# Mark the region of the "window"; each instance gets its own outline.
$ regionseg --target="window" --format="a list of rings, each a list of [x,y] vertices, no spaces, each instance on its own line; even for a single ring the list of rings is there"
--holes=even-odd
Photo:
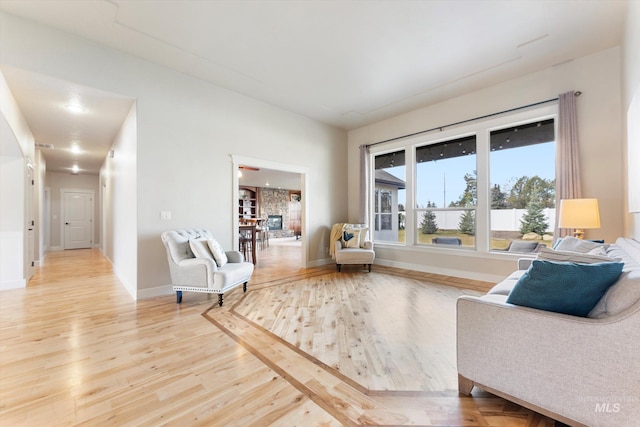
[[[557,106],[553,105],[471,122],[464,125],[399,139],[387,146],[371,147],[371,165],[375,183],[372,193],[372,226],[374,240],[383,243],[393,243],[433,249],[451,249],[452,245],[462,249],[486,252],[535,246],[531,244],[510,245],[512,241],[533,238],[536,243],[543,244],[552,239],[555,219],[555,121]]]
[[[375,156],[374,193],[374,239],[378,241],[395,242],[405,242],[404,225],[405,179],[405,150]]]
[[[491,237],[490,248],[495,251],[509,248],[511,241],[524,238],[543,244],[552,240],[555,220],[555,140],[554,119],[548,119],[492,131],[490,135],[490,169]]]
[[[475,223],[477,196],[476,136],[472,135],[422,146],[416,148],[416,206],[415,211],[417,244],[444,244],[460,246],[475,247]]]

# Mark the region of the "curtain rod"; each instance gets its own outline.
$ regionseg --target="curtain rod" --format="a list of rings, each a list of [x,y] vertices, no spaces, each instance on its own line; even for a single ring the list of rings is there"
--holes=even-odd
[[[470,122],[495,116],[527,108],[544,104],[551,102],[558,101],[559,97],[554,98],[514,108],[469,119],[425,130],[377,142],[369,144],[364,144],[364,146],[370,147],[376,145],[389,142],[430,132],[437,130],[441,131],[446,128]],[[576,90],[575,95],[576,97],[580,96],[582,92]]]

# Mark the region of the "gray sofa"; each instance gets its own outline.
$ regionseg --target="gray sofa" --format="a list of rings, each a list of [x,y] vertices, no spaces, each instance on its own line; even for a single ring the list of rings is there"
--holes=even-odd
[[[247,291],[247,283],[251,277],[254,270],[254,264],[245,261],[242,253],[235,251],[223,251],[215,241],[212,235],[208,230],[200,229],[182,229],[162,232],[161,238],[165,246],[169,265],[173,288],[176,293],[177,303],[182,303],[182,291],[218,294],[218,303],[222,306],[224,293],[238,286],[243,285],[243,291]],[[210,242],[214,249],[218,249],[217,253],[210,250]],[[199,241],[208,245],[193,245]],[[225,262],[219,261],[221,256]]]
[[[621,238],[606,249],[606,255],[624,262],[622,275],[608,290],[586,317],[579,317],[506,303],[510,292],[525,270],[516,271],[484,296],[478,297],[464,296],[457,300],[457,361],[460,393],[469,395],[476,386],[572,426],[637,426],[640,418],[640,242],[632,239]]]

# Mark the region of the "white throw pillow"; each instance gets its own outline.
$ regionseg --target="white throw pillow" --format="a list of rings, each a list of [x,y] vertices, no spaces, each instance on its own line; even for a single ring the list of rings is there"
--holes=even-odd
[[[583,253],[588,253],[593,250],[599,247],[604,247],[604,245],[600,243],[597,243],[586,240],[582,240],[574,237],[568,237],[562,238],[562,241],[553,249],[560,251],[565,251]]]
[[[206,239],[194,239],[189,241],[189,245],[191,250],[196,258],[212,258],[212,254],[209,250]]]
[[[213,239],[209,239],[207,243],[209,248],[218,267],[222,267],[228,262],[228,258],[224,250],[221,246],[217,241]]]
[[[541,248],[537,259],[543,260],[561,262],[570,262],[584,264],[591,264],[605,262],[619,262],[621,259],[605,256],[595,255],[564,251],[553,250],[546,248]]]

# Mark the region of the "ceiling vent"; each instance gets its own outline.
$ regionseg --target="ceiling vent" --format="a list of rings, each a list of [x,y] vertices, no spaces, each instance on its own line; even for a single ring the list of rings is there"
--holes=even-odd
[[[35,147],[37,148],[54,149],[54,146],[51,144],[39,143],[35,143]]]

